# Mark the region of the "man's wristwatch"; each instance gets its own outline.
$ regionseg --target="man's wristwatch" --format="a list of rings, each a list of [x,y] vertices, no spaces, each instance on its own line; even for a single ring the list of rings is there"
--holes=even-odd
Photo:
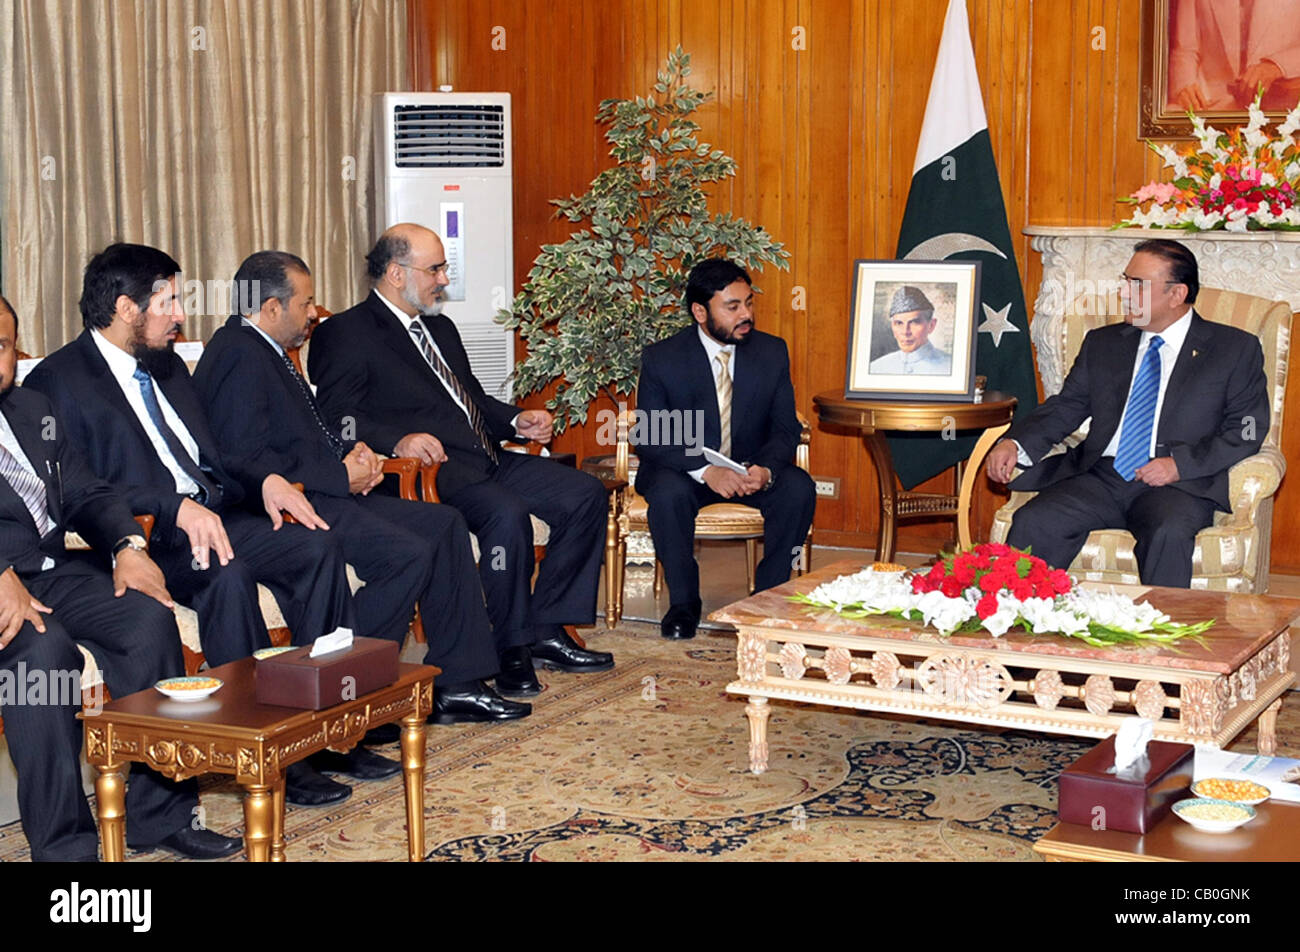
[[[775,471],[768,467],[769,477],[766,483],[763,487],[763,491],[770,490],[774,484],[776,477]]]
[[[125,549],[129,548],[141,552],[147,552],[147,543],[143,536],[137,534],[133,534],[122,537],[112,546],[112,564],[115,569],[118,554]]]

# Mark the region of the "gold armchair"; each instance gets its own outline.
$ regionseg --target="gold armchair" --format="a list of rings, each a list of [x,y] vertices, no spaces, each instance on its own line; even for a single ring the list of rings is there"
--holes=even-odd
[[[749,506],[730,502],[705,505],[696,516],[695,531],[696,539],[744,540],[746,549],[747,587],[750,594],[754,591],[757,556],[757,543],[764,535],[764,521],[760,511]],[[612,570],[617,573],[614,588],[618,598],[617,610],[620,617],[622,613],[624,559],[627,536],[633,532],[648,532],[648,503],[634,489],[635,476],[629,442],[631,411],[625,410],[618,415],[615,463],[615,477],[628,482],[619,519],[619,552],[616,566],[606,566],[607,573]],[[811,426],[802,414],[796,413],[801,427],[800,441],[796,451],[796,465],[806,472],[810,472],[810,455]],[[803,546],[801,574],[810,568],[812,531],[811,527]],[[662,590],[663,567],[656,555],[653,591],[657,597]]]
[[[1229,472],[1231,512],[1215,512],[1214,523],[1197,534],[1191,588],[1260,593],[1268,588],[1273,497],[1287,468],[1280,449],[1292,313],[1287,303],[1211,288],[1201,288],[1195,307],[1202,317],[1249,331],[1260,338],[1271,400],[1270,428],[1258,453],[1234,465]],[[1068,570],[1086,580],[1131,584],[1139,583],[1133,536],[1125,530],[1110,529],[1093,532]],[[1088,330],[1120,320],[1117,315],[1088,316],[1069,314],[1062,325],[1062,351],[1072,363]],[[1010,501],[996,512],[990,534],[991,541],[1005,542],[1015,511],[1035,494],[1013,491]],[[1087,434],[1086,425],[1065,441],[1074,446]]]

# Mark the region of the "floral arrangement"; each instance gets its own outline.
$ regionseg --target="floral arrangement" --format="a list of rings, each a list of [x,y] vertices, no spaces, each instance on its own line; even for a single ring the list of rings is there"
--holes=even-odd
[[[1147,143],[1164,161],[1164,168],[1173,168],[1173,181],[1148,183],[1122,202],[1139,206],[1132,216],[1115,227],[1174,228],[1188,230],[1300,230],[1300,207],[1296,206],[1300,189],[1300,146],[1294,134],[1300,129],[1300,102],[1287,115],[1272,138],[1262,130],[1267,123],[1258,95],[1249,108],[1249,124],[1223,134],[1188,110],[1197,144],[1179,152],[1169,144]]]
[[[885,614],[924,622],[944,635],[985,630],[998,638],[1017,625],[1030,633],[1054,633],[1076,638],[1097,647],[1147,643],[1166,644],[1201,634],[1212,626],[1214,620],[1178,626],[1148,602],[1138,603],[1120,593],[1080,588],[1064,570],[1050,568],[1042,559],[1004,544],[988,543],[944,558],[924,572],[882,571],[870,567],[851,575],[840,576],[792,599],[817,608],[828,608],[850,619]]]

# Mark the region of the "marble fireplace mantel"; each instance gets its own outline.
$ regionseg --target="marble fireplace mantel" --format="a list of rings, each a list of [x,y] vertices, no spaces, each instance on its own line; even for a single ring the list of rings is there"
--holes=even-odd
[[[1138,242],[1148,238],[1173,238],[1190,246],[1198,260],[1201,285],[1287,301],[1294,311],[1300,311],[1300,232],[1190,232],[1167,229],[1110,229],[1103,227],[1056,227],[1028,225],[1023,232],[1031,237],[1030,247],[1042,257],[1043,276],[1034,305],[1030,330],[1046,395],[1057,393],[1069,368],[1063,364],[1061,326],[1068,309],[1091,308],[1084,313],[1116,313],[1119,277]]]

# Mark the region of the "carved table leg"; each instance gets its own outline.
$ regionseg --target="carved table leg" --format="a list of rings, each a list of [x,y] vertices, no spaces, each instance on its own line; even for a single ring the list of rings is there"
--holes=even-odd
[[[272,862],[285,862],[284,825],[285,797],[285,778],[281,777],[272,789],[272,831],[271,854],[270,858]]]
[[[243,806],[245,823],[245,842],[247,858],[249,862],[267,862],[270,858],[274,834],[274,795],[272,786],[263,784],[250,784],[245,787]]]
[[[863,440],[870,454],[877,474],[880,508],[880,523],[877,544],[876,561],[891,562],[895,554],[898,494],[891,452],[884,432],[874,431],[863,436]]]
[[[750,696],[746,709],[750,731],[749,755],[751,772],[758,776],[768,769],[769,750],[766,735],[770,709],[767,698]]]
[[[104,862],[122,862],[124,857],[125,784],[123,764],[108,764],[97,766],[98,773],[95,782],[98,816]]]
[[[1260,714],[1258,721],[1258,732],[1257,745],[1259,754],[1270,757],[1275,756],[1276,748],[1276,723],[1278,714],[1284,697],[1279,697]]]
[[[423,859],[424,845],[423,790],[425,761],[426,727],[425,717],[417,713],[403,718],[402,725],[401,748],[404,773],[407,816],[409,858],[411,862],[419,862]]]
[[[1001,426],[986,429],[978,439],[972,453],[963,471],[959,465],[958,512],[956,516],[960,548],[967,549],[972,546],[973,540],[970,530],[970,512],[976,481],[981,475],[983,461],[995,443],[1009,428],[1009,423]]]
[[[610,491],[607,520],[605,554],[605,621],[607,629],[614,629],[619,621],[619,600],[617,588],[619,581],[618,560],[619,546],[618,509],[621,490]]]

